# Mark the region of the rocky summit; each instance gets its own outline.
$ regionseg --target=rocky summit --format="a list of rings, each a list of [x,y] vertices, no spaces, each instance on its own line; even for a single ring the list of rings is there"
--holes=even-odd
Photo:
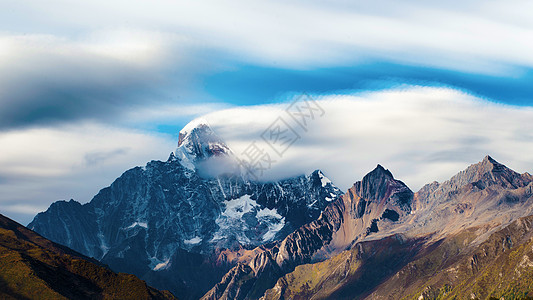
[[[37,215],[28,227],[53,241],[67,246],[85,255],[96,258],[116,271],[135,274],[156,287],[170,290],[180,298],[198,298],[222,278],[225,273],[238,262],[248,260],[256,253],[268,248],[274,241],[282,239],[301,226],[318,218],[327,205],[338,198],[342,193],[321,171],[273,182],[261,182],[250,180],[239,172],[239,166],[230,163],[236,159],[230,149],[211,129],[206,123],[196,121],[181,130],[178,147],[167,161],[151,161],[146,166],[133,168],[125,172],[108,187],[101,190],[89,203],[81,204],[72,200],[53,203],[47,211]],[[209,166],[210,160],[222,159],[230,162],[226,172],[212,176],[202,170]]]

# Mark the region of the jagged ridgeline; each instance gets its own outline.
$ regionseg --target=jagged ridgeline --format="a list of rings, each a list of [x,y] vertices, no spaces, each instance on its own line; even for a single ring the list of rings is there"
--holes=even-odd
[[[531,296],[533,259],[531,247],[531,216],[533,212],[533,175],[517,173],[488,156],[443,183],[434,182],[415,192],[380,164],[343,194],[321,171],[275,182],[257,182],[244,176],[231,149],[214,133],[206,122],[197,119],[180,132],[178,147],[167,161],[155,161],[127,171],[108,187],[103,189],[89,202],[83,205],[74,201],[54,203],[46,212],[39,214],[29,226],[46,237],[109,265],[115,271],[133,273],[157,288],[168,289],[182,299],[370,299],[416,299],[517,298]]]
[[[31,229],[54,241],[107,264],[115,271],[135,274],[157,288],[168,289],[180,298],[199,298],[220,280],[226,272],[239,262],[247,262],[257,253],[270,248],[275,241],[282,239],[301,226],[317,219],[327,205],[343,194],[321,171],[275,182],[260,182],[249,179],[241,173],[232,151],[213,131],[205,121],[196,120],[180,131],[178,147],[167,161],[151,161],[146,166],[133,168],[125,172],[108,187],[103,189],[89,202],[83,205],[75,201],[59,201],[51,205],[47,211],[37,215],[29,225]],[[217,166],[216,172],[212,172],[213,166]]]
[[[479,163],[471,166],[444,183],[433,182],[414,194],[402,182],[395,179],[389,171],[379,166],[349,189],[347,193],[329,205],[318,219],[292,233],[270,250],[260,253],[250,263],[237,265],[212,289],[205,295],[205,299],[354,299],[484,299],[488,298],[521,299],[532,295],[533,256],[531,223],[533,204],[533,176],[515,172],[487,156]]]

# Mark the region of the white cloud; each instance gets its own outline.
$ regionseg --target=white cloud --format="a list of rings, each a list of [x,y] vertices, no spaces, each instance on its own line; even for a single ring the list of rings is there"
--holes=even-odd
[[[278,160],[263,178],[268,179],[290,176],[311,171],[318,168],[323,170],[336,184],[345,189],[371,170],[379,163],[390,169],[396,177],[404,180],[415,192],[424,184],[435,180],[444,181],[470,164],[480,161],[488,154],[519,172],[533,171],[533,109],[529,108],[499,105],[450,89],[413,87],[402,90],[375,92],[352,96],[344,95],[320,97],[320,105],[325,111],[324,116],[309,122],[308,132],[304,132],[284,111],[287,104],[228,109],[203,116],[219,135],[223,137],[239,156],[254,141]],[[259,136],[279,116],[283,117],[302,137],[279,158]]]
[[[519,172],[533,171],[533,109],[499,105],[451,89],[408,87],[404,89],[351,95],[319,96],[319,103],[325,112],[324,116],[309,122],[308,132],[304,132],[284,111],[287,104],[229,108],[202,116],[239,156],[254,140],[277,160],[263,178],[274,179],[307,173],[320,168],[336,184],[345,190],[379,163],[390,169],[396,177],[403,180],[414,190],[434,180],[443,181],[488,154]],[[136,165],[142,165],[153,159],[165,160],[177,144],[175,138],[93,123],[76,123],[76,125],[15,130],[0,134],[0,211],[24,223],[29,222],[35,213],[45,209],[54,201],[73,198],[81,202],[89,201],[100,189],[108,185],[126,170]],[[279,116],[283,117],[303,137],[278,158],[260,138],[261,133]],[[160,118],[171,120],[173,115],[181,119],[221,107],[207,105],[186,107],[182,110],[170,110],[165,106],[163,112],[153,110],[142,118],[143,112],[138,114],[140,123]]]
[[[15,212],[21,222],[29,222],[36,213],[46,209],[52,202],[62,199],[74,199],[81,202],[87,202],[102,188],[108,185],[125,171],[137,165],[141,166],[153,159],[166,160],[177,142],[166,136],[160,136],[139,131],[117,128],[89,123],[61,127],[18,130],[0,134],[0,144],[2,148],[0,155],[0,211],[8,215]]]
[[[13,31],[29,29],[40,32],[47,30],[67,37],[79,32],[89,32],[123,28],[152,32],[166,32],[172,35],[176,34],[205,49],[223,51],[238,60],[244,60],[250,63],[303,68],[347,64],[366,59],[388,60],[465,70],[489,72],[504,71],[515,66],[533,67],[533,55],[530,50],[533,46],[533,21],[527,12],[533,9],[532,2],[522,0],[506,1],[466,1],[446,3],[411,1],[375,1],[371,3],[336,1],[325,3],[310,1],[303,3],[296,1],[204,1],[200,2],[180,1],[108,1],[72,2],[67,5],[64,1],[52,0],[45,3],[20,1],[8,4],[3,11],[26,21],[24,26],[7,24]],[[128,41],[118,41],[113,47],[111,53],[119,49],[145,52],[146,45]],[[138,39],[135,33],[130,38]]]

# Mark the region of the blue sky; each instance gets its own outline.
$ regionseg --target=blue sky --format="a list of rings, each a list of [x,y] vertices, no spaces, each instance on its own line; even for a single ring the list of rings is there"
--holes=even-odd
[[[518,68],[514,74],[480,74],[412,65],[403,65],[387,62],[375,62],[346,67],[327,68],[307,70],[299,70],[272,68],[257,66],[242,66],[233,71],[223,72],[207,77],[204,82],[206,91],[220,99],[230,99],[235,105],[245,105],[267,103],[284,99],[287,95],[304,91],[318,94],[341,93],[349,94],[363,91],[388,89],[404,85],[445,86],[464,91],[492,101],[513,105],[526,106],[532,105],[533,85],[533,70],[525,68]]]
[[[318,99],[380,99],[370,113],[379,119],[390,94],[395,96],[396,110],[408,114],[410,98],[432,98],[431,92],[440,95],[440,103],[455,103],[454,97],[486,106],[486,116],[504,108],[508,113],[499,125],[507,133],[517,129],[513,119],[527,120],[533,92],[533,4],[529,1],[401,1],[307,1],[121,1],[22,1],[3,1],[0,13],[0,144],[0,212],[25,223],[55,200],[74,198],[84,203],[125,170],[153,159],[165,159],[175,146],[178,131],[193,118],[221,111],[240,120],[248,120],[238,113],[240,106],[266,112],[276,103],[279,109],[296,95],[305,92]],[[500,153],[503,158],[526,170],[525,153],[514,153],[524,159],[512,161],[513,155],[488,142],[471,151],[473,141],[490,140],[491,131],[487,128],[468,137],[447,152],[424,146],[430,160],[410,161],[418,167],[412,169],[398,164],[397,171],[406,176],[439,156],[446,167],[436,168],[428,180],[444,178],[483,152]],[[370,167],[361,161],[352,161],[353,174],[339,168],[337,162],[324,166],[345,187]],[[244,131],[240,137],[231,134],[225,123],[248,129],[251,124],[229,122],[214,113],[212,124],[236,143],[251,137]],[[370,163],[394,162],[392,153],[368,156],[374,149],[355,149],[347,148]],[[512,133],[498,137],[523,146],[529,135]],[[304,173],[313,167],[287,161],[287,167]],[[485,124],[455,121],[465,126],[460,129],[485,128]],[[407,144],[397,144],[396,154],[411,151]],[[348,125],[343,138],[361,133]],[[423,115],[424,101],[409,109]],[[330,121],[343,110],[332,104]],[[487,118],[463,115],[467,119],[490,123]],[[461,157],[452,164],[449,153]],[[419,186],[422,179],[412,178],[413,185]],[[441,139],[441,145],[456,143]],[[318,150],[319,139],[311,139]],[[353,110],[362,107],[345,104]],[[400,124],[406,131],[410,124]],[[329,134],[318,130],[315,135]],[[391,91],[407,91],[398,95]],[[408,155],[398,159],[413,159]],[[452,115],[439,117],[453,119]]]

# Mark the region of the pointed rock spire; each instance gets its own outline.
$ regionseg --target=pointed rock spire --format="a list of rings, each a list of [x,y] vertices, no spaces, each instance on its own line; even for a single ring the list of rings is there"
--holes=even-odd
[[[477,187],[482,189],[492,185],[499,185],[508,188],[515,188],[527,185],[528,180],[520,174],[501,164],[487,154],[481,162],[469,166],[466,170],[462,171],[450,179],[446,184],[450,185],[450,188],[458,188],[463,187],[469,184],[473,184]]]
[[[379,164],[375,169],[362,178],[362,180],[354,184],[355,194],[367,201],[377,201],[377,202],[390,199],[402,206],[406,206],[406,210],[410,204],[413,197],[413,192],[401,181],[395,179],[391,172]]]

